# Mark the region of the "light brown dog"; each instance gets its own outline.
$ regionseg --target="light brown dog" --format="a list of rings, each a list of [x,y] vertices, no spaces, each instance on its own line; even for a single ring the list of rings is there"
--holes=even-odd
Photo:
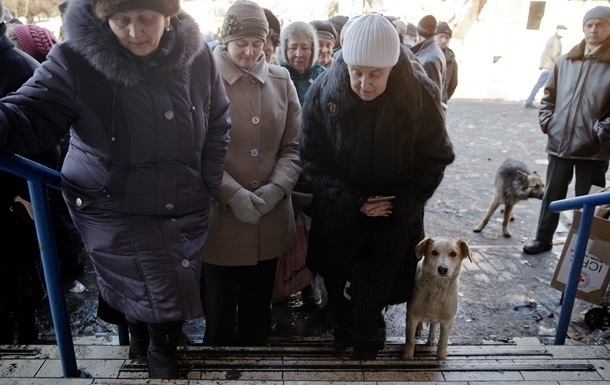
[[[472,261],[472,256],[469,246],[466,241],[447,237],[440,237],[436,238],[426,237],[417,245],[415,250],[417,258],[420,259],[417,267],[415,287],[413,297],[407,304],[406,327],[406,340],[403,359],[412,359],[414,355],[415,341],[416,335],[421,336],[423,329],[423,322],[429,323],[429,330],[427,342],[428,346],[436,346],[436,325],[440,323],[440,334],[436,356],[438,360],[446,358],[449,335],[453,327],[458,307],[458,288],[462,262],[466,257]]]

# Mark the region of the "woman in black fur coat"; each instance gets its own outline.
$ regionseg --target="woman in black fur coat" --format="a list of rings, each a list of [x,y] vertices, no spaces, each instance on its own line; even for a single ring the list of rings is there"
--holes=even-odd
[[[304,104],[300,150],[304,176],[313,187],[317,203],[310,234],[307,265],[323,276],[328,295],[328,313],[335,329],[335,342],[339,347],[354,346],[352,359],[374,359],[385,343],[385,323],[382,312],[385,306],[408,301],[412,294],[416,262],[414,247],[424,236],[423,212],[425,204],[442,180],[445,167],[454,160],[454,152],[446,130],[437,87],[426,76],[419,66],[411,62],[399,43],[397,32],[389,21],[380,15],[372,14],[360,17],[346,31],[342,55],[311,87]],[[367,204],[367,199],[379,196],[395,196],[390,200]]]

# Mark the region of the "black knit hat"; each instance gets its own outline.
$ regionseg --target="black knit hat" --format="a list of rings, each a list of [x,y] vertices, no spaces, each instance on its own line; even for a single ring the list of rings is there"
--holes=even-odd
[[[337,33],[333,25],[330,21],[315,20],[309,23],[316,30],[318,37],[324,37],[334,42],[337,38]]]
[[[417,29],[415,25],[411,23],[408,23],[406,27],[406,35],[413,36],[417,37]]]
[[[442,33],[449,35],[451,38],[452,36],[452,31],[448,24],[445,22],[439,22],[437,25],[435,32],[435,35]]]
[[[272,29],[275,33],[279,35],[281,32],[280,22],[279,21],[272,11],[266,8],[263,8],[265,15],[269,25],[269,29],[271,30]]]
[[[91,7],[96,16],[104,20],[108,19],[109,17],[118,12],[142,9],[156,11],[167,16],[174,16],[180,9],[180,0],[92,0]]]
[[[417,31],[420,36],[427,38],[434,36],[437,24],[437,21],[435,17],[431,15],[425,15],[419,22],[417,26]]]
[[[328,19],[328,21],[332,24],[336,31],[338,36],[340,36],[342,29],[349,19],[347,16],[341,15],[337,15]]]

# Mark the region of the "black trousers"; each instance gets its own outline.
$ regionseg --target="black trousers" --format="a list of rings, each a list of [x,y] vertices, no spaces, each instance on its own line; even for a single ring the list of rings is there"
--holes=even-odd
[[[206,323],[204,338],[204,344],[216,346],[266,346],[271,330],[271,302],[277,263],[277,258],[265,261],[259,261],[258,265],[252,266],[221,266],[204,263],[202,276],[203,306]]]
[[[545,244],[551,244],[553,239],[553,235],[557,228],[559,220],[560,213],[552,212],[549,208],[550,203],[557,200],[566,199],[568,186],[575,174],[575,196],[580,196],[588,194],[592,185],[604,187],[606,182],[605,175],[608,169],[608,161],[566,159],[550,155],[547,170],[545,192],[542,202],[536,239]]]

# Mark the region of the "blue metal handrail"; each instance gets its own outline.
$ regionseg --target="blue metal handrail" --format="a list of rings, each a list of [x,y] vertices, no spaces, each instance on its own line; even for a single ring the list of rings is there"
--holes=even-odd
[[[577,235],[574,253],[566,286],[563,297],[562,305],[554,345],[563,345],[567,334],[582,268],[596,206],[610,203],[610,192],[602,192],[594,194],[561,200],[552,202],[549,207],[552,211],[557,212],[582,208],[582,214]]]
[[[57,172],[21,156],[15,155],[0,154],[0,170],[27,179],[35,221],[35,225],[41,252],[41,257],[53,323],[64,377],[79,377],[65,298],[64,295],[58,256],[52,226],[50,208],[47,198],[47,187],[60,189],[61,175]]]

